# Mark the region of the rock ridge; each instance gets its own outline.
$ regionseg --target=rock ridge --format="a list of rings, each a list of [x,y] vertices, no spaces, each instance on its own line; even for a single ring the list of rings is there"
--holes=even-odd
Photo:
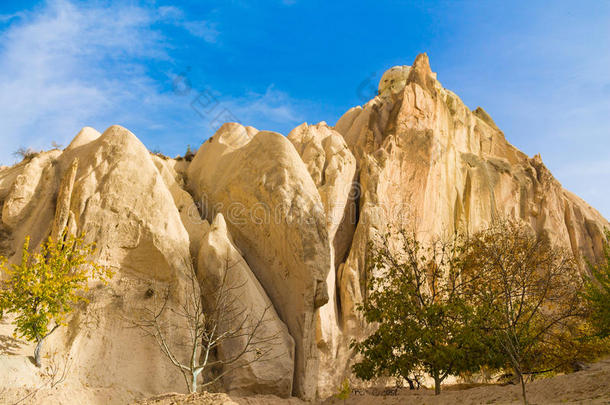
[[[74,356],[79,361],[65,387],[75,389],[117,387],[124,399],[183,389],[183,383],[152,341],[126,326],[123,318],[145,304],[148,291],[173,285],[172,306],[181,304],[180,288],[185,272],[196,271],[201,287],[213,287],[222,273],[222,258],[226,256],[236,263],[236,277],[244,283],[239,298],[258,315],[267,307],[268,330],[281,336],[276,358],[268,364],[251,364],[223,378],[222,390],[241,395],[262,393],[313,400],[330,396],[348,374],[353,357],[348,342],[370,332],[355,309],[366,295],[366,248],[392,227],[412,228],[421,240],[456,231],[473,232],[503,216],[521,219],[539,234],[568,249],[581,258],[594,259],[602,254],[603,232],[610,224],[599,212],[560,185],[538,155],[531,158],[510,144],[488,113],[479,107],[472,112],[457,95],[441,86],[426,54],[419,54],[411,66],[394,66],[381,77],[376,98],[347,111],[334,125],[302,123],[286,135],[227,122],[200,147],[191,161],[158,157],[150,153],[134,134],[118,125],[101,132],[85,126],[66,149],[42,152],[11,167],[0,167],[0,252],[15,262],[26,234],[36,247],[49,236],[56,238],[66,229],[98,244],[97,260],[117,271],[109,287],[93,286],[90,304],[78,309],[66,328],[49,344],[49,350]],[[91,403],[101,403],[108,399],[91,394]],[[218,355],[229,355],[234,348],[227,344]],[[107,373],[92,372],[113,364]],[[184,339],[176,329],[175,340]]]

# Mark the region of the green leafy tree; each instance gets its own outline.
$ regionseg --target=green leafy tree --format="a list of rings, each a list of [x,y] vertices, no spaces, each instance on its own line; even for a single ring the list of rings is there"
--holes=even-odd
[[[510,220],[500,220],[496,224],[473,235],[469,240],[462,256],[462,278],[472,280],[464,283],[473,290],[468,294],[475,306],[482,322],[482,329],[491,333],[499,344],[507,367],[513,370],[521,385],[523,402],[527,404],[526,389],[526,376],[566,369],[577,360],[584,360],[595,353],[584,341],[585,331],[583,319],[584,311],[579,294],[581,285],[577,263],[569,252],[552,245],[547,238],[537,236],[529,227],[519,222]]]
[[[595,329],[598,336],[602,338],[606,338],[610,337],[610,231],[606,231],[606,242],[604,246],[604,259],[596,265],[587,263],[591,274],[585,277],[585,289],[583,295],[588,302],[589,312],[589,316],[591,323]]]
[[[87,283],[92,278],[99,278],[105,282],[112,276],[112,271],[88,260],[95,250],[94,244],[84,244],[82,237],[66,236],[57,241],[50,238],[42,245],[39,252],[30,252],[30,240],[27,236],[23,245],[21,263],[6,266],[7,259],[0,257],[0,270],[6,273],[8,277],[2,284],[0,292],[0,318],[7,313],[15,314],[15,334],[37,344],[34,353],[34,362],[39,368],[42,345],[46,338],[65,322],[67,316],[78,302],[88,302],[84,295],[88,288]]]
[[[368,298],[358,307],[367,322],[377,326],[376,331],[361,342],[352,342],[352,346],[363,358],[352,367],[357,377],[365,380],[386,375],[409,378],[417,371],[422,369],[434,378],[436,395],[440,393],[442,381],[448,376],[470,371],[477,371],[482,364],[494,363],[493,345],[486,341],[478,326],[477,312],[468,302],[460,275],[460,247],[459,240],[450,243],[434,242],[424,247],[414,236],[405,231],[398,231],[394,237],[384,236],[380,244],[369,246],[368,273],[371,277],[368,286]]]

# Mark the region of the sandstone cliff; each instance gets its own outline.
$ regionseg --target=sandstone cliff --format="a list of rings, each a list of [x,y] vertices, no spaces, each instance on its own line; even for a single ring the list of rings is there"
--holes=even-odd
[[[352,108],[332,127],[324,123],[315,125],[301,124],[287,136],[228,123],[201,146],[191,162],[152,156],[133,134],[116,125],[101,133],[85,127],[65,150],[44,152],[9,168],[0,168],[0,253],[14,260],[25,235],[30,235],[34,245],[65,228],[98,243],[97,260],[117,270],[110,286],[94,288],[90,304],[79,308],[68,327],[54,337],[47,350],[72,354],[76,365],[66,386],[73,390],[89,390],[87,402],[122,402],[129,397],[184,390],[182,383],[153,340],[128,327],[124,319],[144,304],[152,287],[172,285],[176,290],[174,304],[179,304],[181,279],[185,271],[197,271],[201,286],[213,286],[219,275],[223,255],[237,263],[241,303],[268,319],[268,330],[282,337],[272,364],[253,364],[224,378],[224,390],[243,394],[258,392],[309,399],[332,394],[348,371],[350,339],[367,333],[354,308],[364,295],[366,246],[391,226],[414,228],[422,240],[458,230],[473,231],[501,216],[517,217],[581,257],[593,258],[601,254],[603,228],[610,225],[598,212],[561,186],[537,156],[530,158],[511,145],[484,109],[469,110],[455,94],[443,88],[431,70],[426,55],[419,55],[412,66],[396,66],[382,76],[378,96],[362,106]],[[21,372],[36,375],[32,366],[20,363]],[[0,370],[0,381],[11,381],[6,370]],[[56,401],[68,403],[59,393]],[[220,350],[230,354],[230,344]]]

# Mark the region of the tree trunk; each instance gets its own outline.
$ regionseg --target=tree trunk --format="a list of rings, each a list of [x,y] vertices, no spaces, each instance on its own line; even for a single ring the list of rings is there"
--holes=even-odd
[[[198,377],[203,370],[203,368],[201,367],[197,367],[191,371],[191,375],[192,379],[191,381],[190,392],[192,393],[196,393],[198,388],[198,383],[197,381]]]
[[[518,373],[519,378],[520,380],[522,392],[522,396],[523,404],[526,405],[527,405],[526,390],[524,376],[523,377],[522,373]]]
[[[41,361],[40,357],[41,355],[41,351],[44,339],[37,339],[37,344],[34,351],[34,363],[36,367],[41,367]]]
[[[37,367],[41,367],[41,362],[40,358],[43,341],[55,331],[60,325],[56,324],[46,335],[42,336],[36,336],[37,345],[34,351],[34,362]]]
[[[436,374],[432,377],[434,378],[435,388],[435,395],[439,395],[441,392],[441,379],[439,375],[437,374]]]
[[[194,372],[192,372],[192,378],[190,390],[190,393],[196,393],[197,391],[197,381],[198,373]]]

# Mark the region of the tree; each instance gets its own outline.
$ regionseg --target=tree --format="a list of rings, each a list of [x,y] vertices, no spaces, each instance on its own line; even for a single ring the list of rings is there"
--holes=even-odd
[[[351,389],[349,379],[345,378],[342,383],[337,392],[334,396],[337,400],[343,401],[344,405],[346,401],[350,397],[351,393]]]
[[[51,144],[52,148],[57,150],[62,149],[63,145],[62,145],[55,141],[52,141]]]
[[[71,360],[69,356],[66,356],[62,358],[58,358],[57,353],[53,353],[50,357],[47,364],[41,372],[41,383],[24,396],[13,403],[13,405],[17,405],[29,399],[34,402],[39,392],[45,389],[52,389],[65,381],[69,374],[71,365]],[[0,392],[0,398],[2,398],[2,392]]]
[[[28,161],[39,155],[39,152],[36,151],[30,148],[20,147],[12,154],[16,157],[20,158],[23,160]]]
[[[367,322],[378,326],[377,330],[362,342],[352,342],[352,347],[362,356],[362,360],[354,365],[353,370],[358,377],[367,380],[377,376],[388,375],[409,379],[413,373],[421,368],[435,379],[435,395],[440,393],[442,381],[448,376],[467,371],[476,371],[481,364],[493,362],[493,353],[477,326],[476,313],[464,295],[465,287],[461,282],[459,261],[460,245],[458,237],[452,243],[432,242],[425,248],[414,236],[403,230],[398,232],[395,237],[386,235],[378,246],[370,244],[367,270],[371,278],[368,284],[368,298],[358,307]]]
[[[584,277],[585,288],[583,294],[588,303],[590,320],[597,334],[601,338],[606,338],[610,337],[610,231],[606,231],[606,242],[604,246],[604,259],[597,264],[587,263],[591,274]]]
[[[234,370],[254,362],[269,360],[270,354],[278,336],[264,334],[263,326],[267,320],[268,307],[258,316],[253,316],[249,308],[241,303],[239,291],[243,287],[243,283],[235,283],[231,273],[235,264],[227,258],[219,280],[207,281],[207,288],[203,292],[192,266],[186,271],[184,287],[175,291],[178,298],[177,308],[172,308],[171,297],[176,285],[161,288],[161,294],[157,294],[153,289],[149,290],[154,303],[142,308],[143,316],[129,321],[134,325],[155,339],[163,353],[180,372],[184,378],[188,391],[194,394],[198,389],[209,387]],[[176,331],[186,331],[186,341],[181,341],[170,336]],[[218,350],[224,345],[230,345],[232,349],[223,351],[223,356],[218,355]],[[170,312],[174,322],[170,322],[166,316]],[[199,379],[204,375],[204,381],[200,386]],[[185,346],[189,356],[183,356]]]
[[[187,161],[192,161],[195,155],[195,152],[193,152],[191,146],[189,145],[187,145],[187,149],[185,153],[184,158]]]
[[[45,339],[64,323],[67,316],[78,302],[88,302],[83,293],[88,289],[87,284],[90,279],[98,278],[105,282],[113,275],[111,271],[89,260],[95,249],[94,244],[84,244],[83,238],[63,235],[57,242],[50,238],[40,247],[40,252],[30,252],[30,238],[26,237],[23,245],[21,263],[6,267],[7,259],[0,257],[0,269],[8,275],[0,290],[0,318],[6,313],[16,314],[15,321],[16,333],[27,340],[37,342],[34,354],[34,363],[39,367],[41,366],[40,355]]]
[[[525,384],[525,376],[565,368],[578,356],[586,353],[578,350],[583,322],[583,307],[579,298],[579,291],[581,287],[578,266],[571,254],[560,248],[553,246],[547,238],[536,236],[533,231],[524,224],[511,220],[500,220],[495,224],[473,235],[466,244],[462,264],[464,268],[462,275],[471,290],[469,294],[483,322],[482,329],[494,335],[505,356],[505,361],[519,379],[522,390],[523,403],[527,403]]]

